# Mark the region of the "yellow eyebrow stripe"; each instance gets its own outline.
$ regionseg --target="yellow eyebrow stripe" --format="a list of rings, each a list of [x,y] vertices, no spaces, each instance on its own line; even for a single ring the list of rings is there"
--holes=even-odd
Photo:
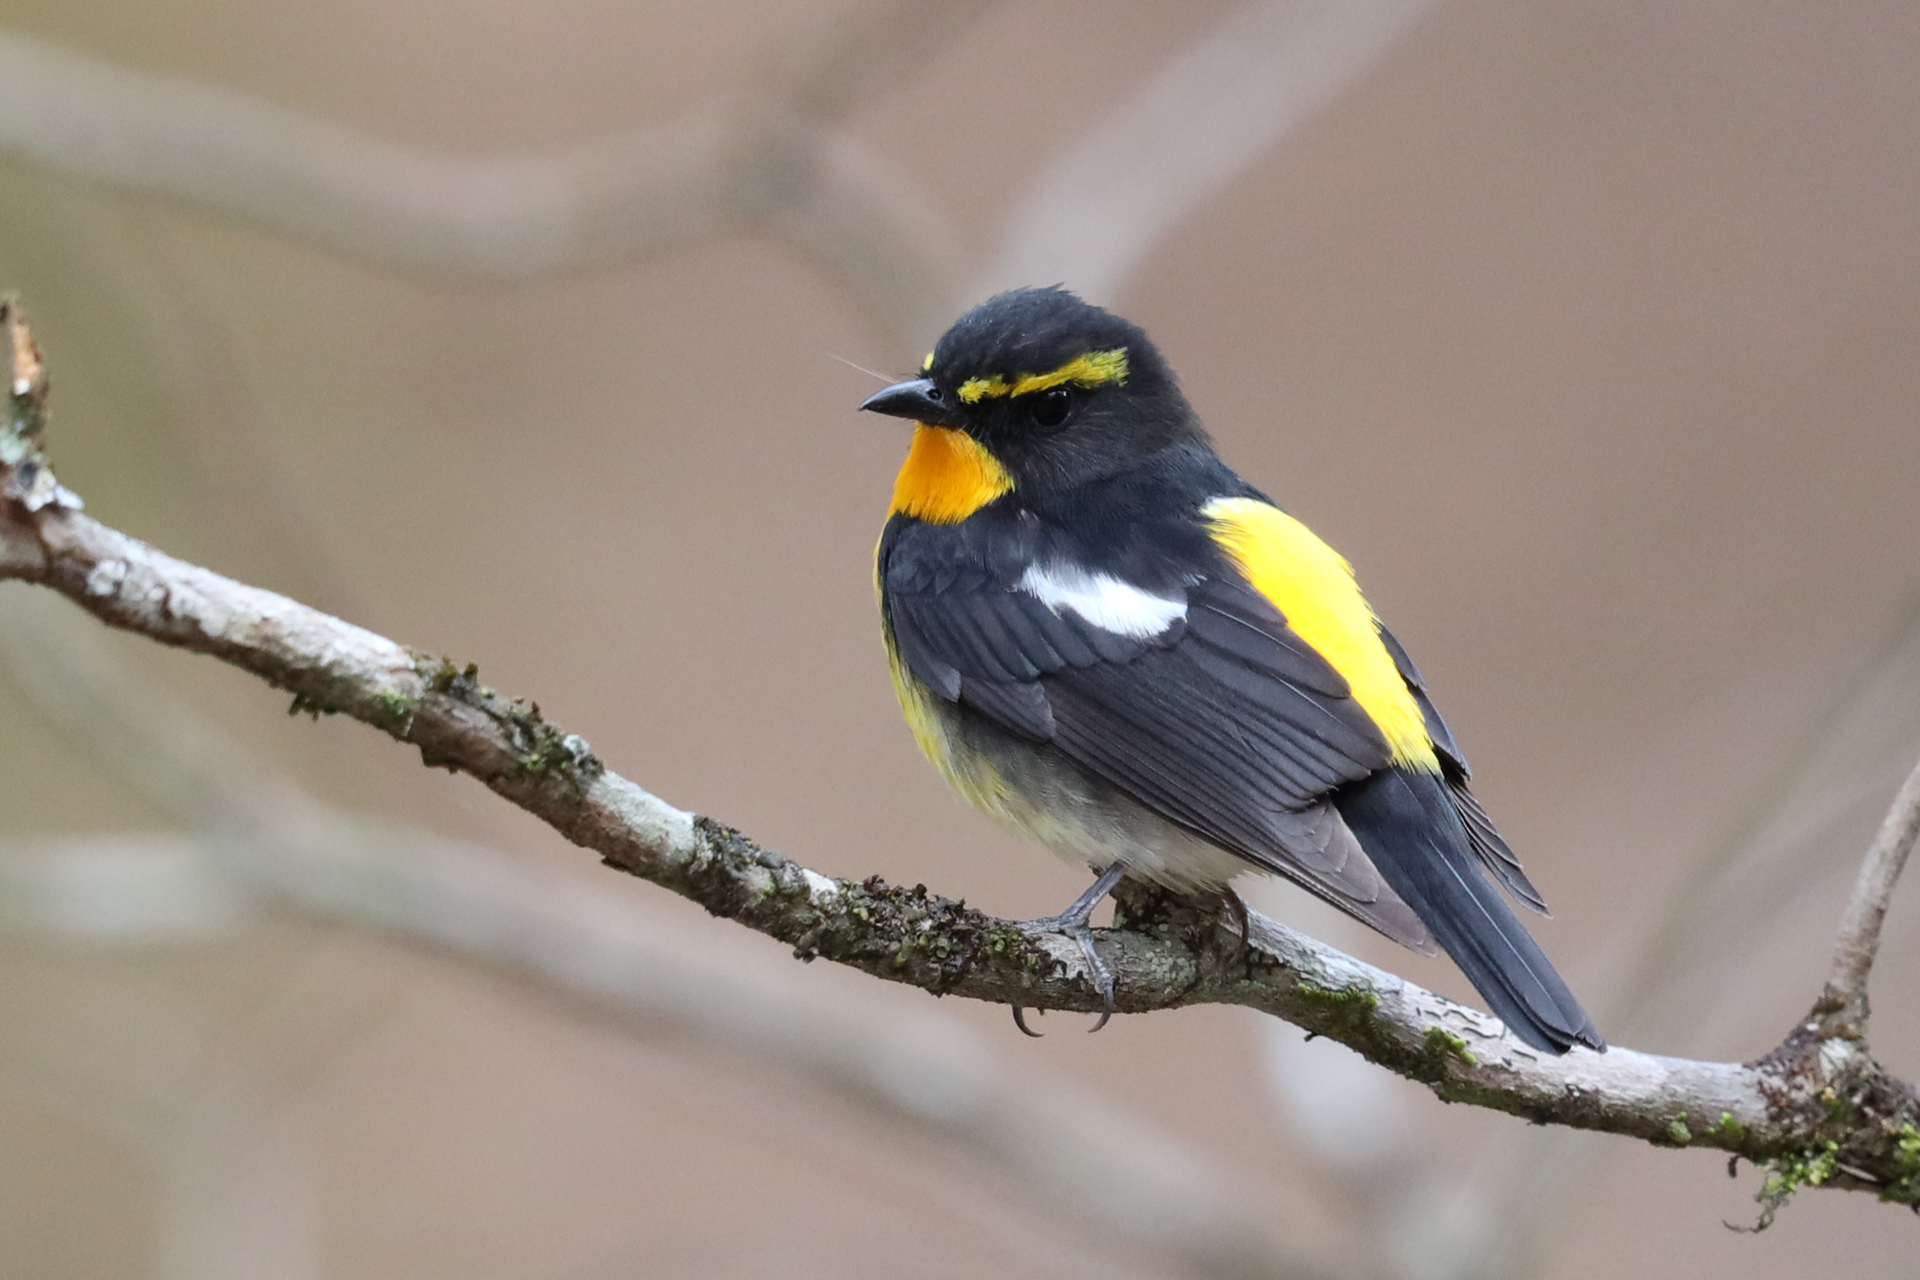
[[[958,394],[963,403],[974,404],[984,399],[1026,395],[1068,383],[1087,388],[1110,384],[1125,384],[1129,371],[1127,348],[1086,353],[1048,373],[1023,375],[1010,383],[1000,376],[970,379],[963,383]]]
[[[1087,353],[1049,373],[1023,377],[1013,384],[1009,394],[1017,397],[1067,383],[1089,388],[1112,383],[1124,384],[1128,375],[1127,349],[1118,349]]]
[[[973,404],[987,398],[999,398],[1007,395],[1010,388],[1004,379],[995,376],[990,378],[975,378],[964,381],[957,394],[964,403]]]
[[[1214,540],[1246,575],[1247,581],[1279,610],[1292,630],[1347,680],[1353,696],[1385,737],[1395,764],[1436,773],[1440,767],[1420,707],[1379,635],[1377,619],[1360,590],[1347,561],[1293,517],[1264,502],[1245,498],[1216,498],[1201,508]]]

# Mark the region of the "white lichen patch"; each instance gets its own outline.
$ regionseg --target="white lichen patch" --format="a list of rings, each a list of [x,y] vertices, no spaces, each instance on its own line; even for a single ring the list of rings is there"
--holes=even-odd
[[[129,568],[125,561],[117,559],[107,559],[99,562],[88,572],[84,585],[86,593],[93,597],[103,597],[113,595],[125,580]]]

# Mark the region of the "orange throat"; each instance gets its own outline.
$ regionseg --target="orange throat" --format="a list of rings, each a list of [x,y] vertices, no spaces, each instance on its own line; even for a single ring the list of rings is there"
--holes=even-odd
[[[896,481],[889,514],[903,514],[934,523],[947,524],[958,523],[1015,487],[1005,468],[976,440],[963,432],[921,424],[916,427],[910,450]]]

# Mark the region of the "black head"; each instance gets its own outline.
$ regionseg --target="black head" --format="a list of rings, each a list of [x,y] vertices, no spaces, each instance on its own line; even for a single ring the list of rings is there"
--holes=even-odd
[[[925,377],[882,390],[860,407],[966,433],[983,446],[1010,474],[1016,487],[1069,488],[1116,473],[1172,443],[1203,440],[1205,436],[1160,353],[1137,326],[1058,287],[1016,290],[998,295],[961,317],[939,340],[923,369]]]

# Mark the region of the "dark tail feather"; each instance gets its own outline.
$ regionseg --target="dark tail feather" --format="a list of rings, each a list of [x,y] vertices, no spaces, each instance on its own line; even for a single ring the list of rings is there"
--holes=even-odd
[[[1603,1050],[1606,1042],[1485,872],[1441,776],[1390,767],[1336,792],[1334,803],[1383,877],[1417,914],[1494,1011],[1523,1042],[1550,1053],[1562,1053],[1576,1043]]]
[[[1537,913],[1551,916],[1544,899],[1526,876],[1521,864],[1500,835],[1483,808],[1467,787],[1464,780],[1449,776],[1448,782],[1449,791],[1466,830],[1470,845],[1485,867],[1511,896]]]

